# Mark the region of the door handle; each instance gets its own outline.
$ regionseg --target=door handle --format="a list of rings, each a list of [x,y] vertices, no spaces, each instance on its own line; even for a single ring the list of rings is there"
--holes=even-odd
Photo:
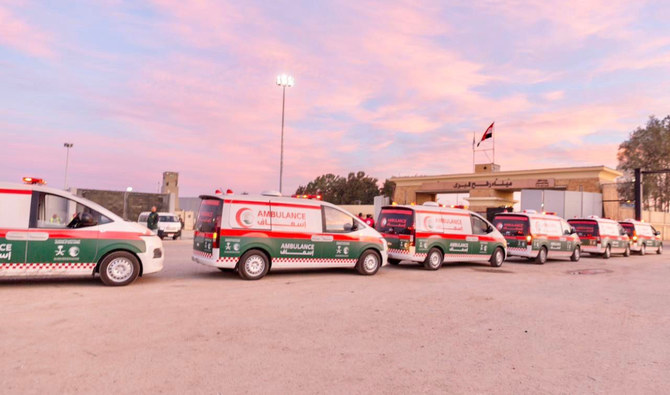
[[[6,240],[17,241],[27,241],[28,239],[28,232],[12,231],[8,231],[5,236]]]
[[[28,232],[28,240],[31,241],[45,241],[49,239],[49,234],[46,232]]]

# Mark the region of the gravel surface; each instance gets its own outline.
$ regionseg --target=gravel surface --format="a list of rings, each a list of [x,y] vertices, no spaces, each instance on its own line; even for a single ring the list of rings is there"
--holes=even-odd
[[[165,241],[167,261],[164,271],[139,279],[132,285],[119,288],[104,287],[97,279],[18,281],[0,281],[3,306],[0,322],[0,387],[3,393],[237,393],[241,392],[306,393],[635,393],[670,393],[670,257],[653,255],[606,259],[585,256],[577,263],[558,259],[541,266],[515,259],[496,269],[483,265],[451,264],[434,273],[414,265],[386,266],[373,277],[358,276],[353,269],[272,272],[260,281],[251,282],[190,262],[191,240]],[[571,274],[582,269],[595,274]]]

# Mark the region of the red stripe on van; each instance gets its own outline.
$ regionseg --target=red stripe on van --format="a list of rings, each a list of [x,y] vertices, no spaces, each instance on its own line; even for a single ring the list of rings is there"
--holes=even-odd
[[[402,214],[404,215],[413,213],[411,209],[382,209],[382,213],[398,214]]]
[[[464,240],[469,237],[478,237],[480,241],[490,241],[492,242],[497,241],[496,238],[488,236],[481,235],[465,234],[448,234],[426,233],[418,233],[417,231],[416,236],[418,238],[433,238],[438,237],[444,239]]]
[[[17,194],[28,195],[32,194],[32,191],[30,190],[24,190],[6,189],[0,189],[0,194]]]
[[[417,213],[428,214],[446,215],[465,216],[470,216],[470,214],[468,213],[455,212],[447,211],[443,212],[439,211],[431,211],[415,209]]]
[[[253,230],[233,229],[221,229],[221,237],[256,237],[275,238],[298,239],[311,239],[312,236],[333,236],[333,241],[356,241],[360,238],[356,236],[349,236],[344,234],[306,233],[284,232],[277,232]]]

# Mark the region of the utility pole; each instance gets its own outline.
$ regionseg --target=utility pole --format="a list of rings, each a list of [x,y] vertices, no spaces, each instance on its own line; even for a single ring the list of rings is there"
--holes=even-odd
[[[66,148],[66,157],[65,172],[64,185],[64,189],[67,190],[68,188],[68,176],[69,156],[69,149],[73,147],[73,143],[66,143],[68,142],[64,143],[64,147]]]

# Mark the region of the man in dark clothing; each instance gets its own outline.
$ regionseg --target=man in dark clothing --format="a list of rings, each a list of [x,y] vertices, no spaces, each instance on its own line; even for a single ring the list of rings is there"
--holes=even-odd
[[[158,224],[158,220],[157,207],[153,206],[147,220],[147,227],[155,234],[157,234]]]

